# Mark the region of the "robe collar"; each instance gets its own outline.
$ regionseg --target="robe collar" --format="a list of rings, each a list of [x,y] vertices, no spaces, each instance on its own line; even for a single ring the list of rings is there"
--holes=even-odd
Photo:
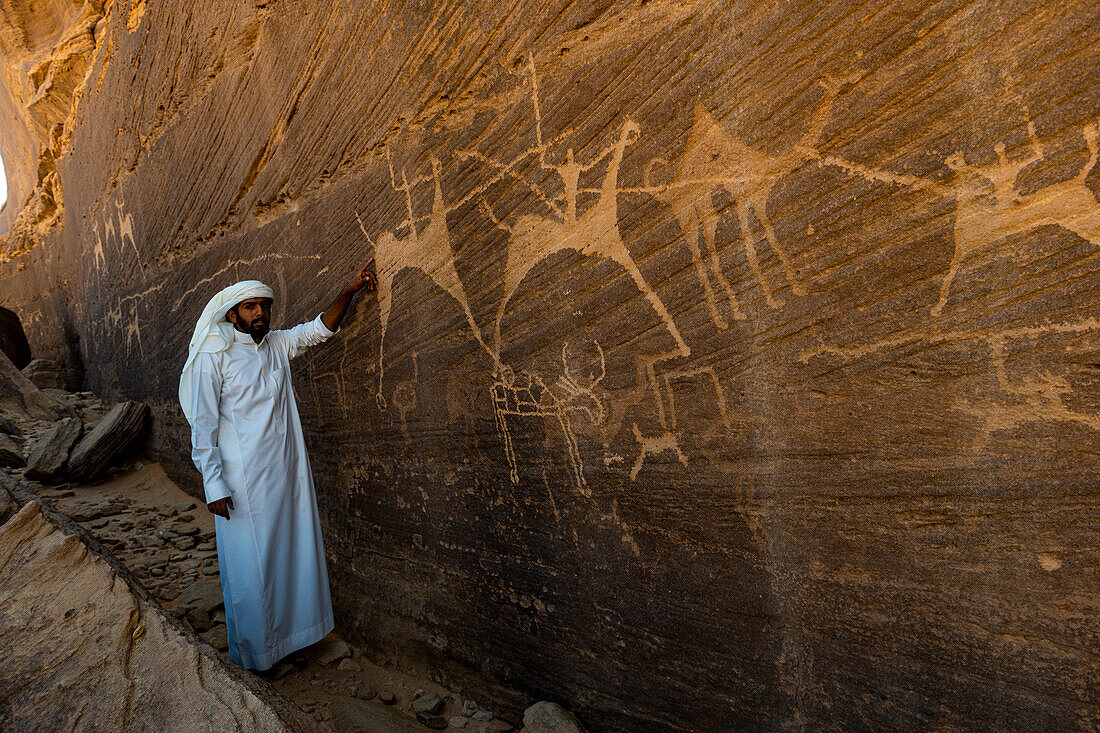
[[[265,342],[266,338],[266,334],[259,344],[255,342],[250,334],[245,333],[238,330],[234,327],[233,329],[234,343],[243,343],[257,348]]]

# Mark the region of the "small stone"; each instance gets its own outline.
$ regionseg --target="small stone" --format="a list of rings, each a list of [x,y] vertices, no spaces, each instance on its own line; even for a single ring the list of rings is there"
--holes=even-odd
[[[436,714],[425,712],[417,712],[416,717],[417,721],[430,729],[443,730],[447,728],[448,723],[447,718]]]
[[[493,720],[493,715],[491,712],[483,710],[479,710],[472,715],[473,719],[480,722],[487,722]]]
[[[437,694],[429,694],[416,697],[411,704],[413,711],[419,713],[423,713],[438,714],[443,707],[444,703],[443,699]]]
[[[131,538],[136,546],[145,548],[152,547],[157,547],[161,545],[162,541],[153,535],[137,534]]]
[[[471,717],[479,708],[477,702],[471,699],[468,699],[462,705],[462,716]]]
[[[187,551],[193,549],[196,543],[193,537],[183,536],[185,537],[179,537],[174,540],[174,543],[177,548],[183,551]]]
[[[166,572],[164,567],[160,566],[150,568],[150,575],[154,577],[163,577]]]
[[[318,678],[314,678],[316,679],[311,680],[310,684],[314,687],[319,687],[323,685],[324,681]]]
[[[396,697],[392,691],[386,690],[382,690],[378,695],[379,700],[386,705],[392,705],[396,702]]]
[[[585,733],[577,718],[558,704],[546,701],[540,701],[529,707],[525,712],[523,717],[524,731],[531,733]]]
[[[197,632],[201,633],[209,630],[212,625],[209,617],[206,611],[201,608],[191,608],[186,615],[186,619]]]
[[[217,565],[212,565],[202,569],[202,574],[205,576],[217,576],[219,573],[219,569]]]
[[[351,648],[344,640],[336,638],[330,641],[318,653],[316,660],[321,666],[327,666],[339,660],[349,657],[351,654]]]
[[[189,523],[175,522],[171,525],[171,529],[179,535],[192,536],[198,534],[200,530],[198,526]]]
[[[223,625],[218,625],[199,635],[206,641],[206,642],[219,651],[224,651],[228,649],[227,628]]]
[[[454,716],[449,719],[449,724],[451,728],[461,729],[466,727],[468,720],[466,717],[458,716]]]
[[[211,616],[213,623],[220,623],[224,624],[226,620],[225,613],[224,609],[220,609]]]
[[[91,522],[90,527],[93,529],[102,529],[108,526],[110,520],[103,518]]]
[[[349,658],[345,658],[338,663],[337,669],[343,671],[351,671],[356,672],[360,671],[360,667],[356,662]]]
[[[204,579],[189,586],[180,596],[180,607],[184,608],[185,612],[191,608],[201,608],[209,614],[220,608],[224,608],[220,581]]]
[[[173,505],[173,508],[177,510],[178,513],[182,513],[193,510],[197,507],[194,502],[186,502]]]
[[[370,700],[376,697],[378,693],[376,691],[370,684],[364,683],[362,684],[355,684],[353,691],[353,695],[357,698],[363,700]]]

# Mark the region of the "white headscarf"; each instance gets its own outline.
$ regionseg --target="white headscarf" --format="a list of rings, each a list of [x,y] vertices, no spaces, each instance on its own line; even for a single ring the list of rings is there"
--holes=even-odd
[[[192,393],[192,375],[195,359],[199,353],[218,353],[227,349],[234,341],[234,326],[225,320],[227,311],[244,300],[257,297],[266,298],[273,298],[273,290],[261,281],[248,280],[239,282],[220,291],[208,302],[197,323],[189,345],[188,356],[180,378],[179,397],[184,414],[190,424],[194,418],[191,413]]]

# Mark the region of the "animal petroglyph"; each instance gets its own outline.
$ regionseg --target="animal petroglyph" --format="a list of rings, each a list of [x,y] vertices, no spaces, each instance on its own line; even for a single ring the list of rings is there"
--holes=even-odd
[[[379,383],[376,397],[380,409],[385,409],[386,401],[382,391],[384,371],[383,365],[385,336],[392,307],[392,291],[394,279],[403,269],[410,268],[419,270],[427,275],[462,306],[468,323],[475,337],[487,353],[492,353],[485,344],[472,314],[465,290],[454,265],[449,233],[446,222],[446,208],[439,179],[439,162],[432,158],[434,193],[432,208],[426,227],[418,233],[413,211],[411,195],[412,185],[402,171],[400,186],[395,180],[392,166],[390,170],[392,188],[405,194],[408,218],[401,226],[407,226],[410,235],[400,239],[393,230],[382,234],[374,245],[378,277],[377,293],[381,323],[379,355]],[[361,220],[356,214],[363,234],[371,241]]]
[[[93,246],[93,266],[98,273],[106,264],[106,250],[112,245],[117,245],[120,253],[128,241],[134,255],[143,280],[146,276],[143,262],[136,244],[132,214],[124,213],[125,203],[121,199],[113,201],[114,213],[108,207],[102,216],[103,222],[103,231],[101,236],[98,214],[92,221],[93,234],[95,242]]]
[[[538,104],[537,80],[532,63],[532,93],[540,167],[557,173],[564,186],[565,209],[554,216],[547,217],[531,214],[522,215],[515,224],[509,225],[497,219],[491,207],[482,199],[482,205],[486,213],[498,227],[509,233],[504,294],[496,319],[495,334],[495,347],[499,355],[501,322],[508,303],[528,273],[537,265],[552,254],[562,251],[573,251],[612,260],[624,269],[661,319],[681,352],[686,355],[691,352],[661,299],[645,279],[622,239],[618,224],[618,175],[626,147],[638,139],[641,128],[631,120],[624,124],[618,142],[602,152],[589,165],[582,165],[575,160],[573,148],[568,149],[563,163],[555,166],[546,162],[541,130],[541,117]],[[581,215],[576,214],[580,175],[593,167],[609,156],[610,160],[599,193],[599,200]]]
[[[1008,378],[1004,354],[1004,339],[992,338],[988,341],[1000,391],[1009,396],[1009,402],[1004,404],[978,404],[964,399],[956,402],[955,409],[979,417],[982,421],[982,429],[974,441],[973,448],[979,450],[985,447],[993,432],[1013,430],[1021,424],[1047,421],[1079,424],[1100,432],[1100,417],[1090,415],[1070,410],[1063,399],[1073,391],[1067,380],[1047,372],[1034,376],[1026,376],[1014,385]]]
[[[581,377],[568,364],[568,344],[562,346],[563,374],[551,389],[547,387],[541,377],[524,371],[517,375],[506,365],[501,367],[494,376],[491,392],[496,422],[504,444],[512,482],[518,485],[519,478],[517,458],[508,420],[509,416],[537,417],[557,424],[565,438],[575,486],[586,496],[590,496],[583,471],[583,463],[571,421],[571,414],[583,414],[595,425],[605,420],[606,410],[593,389],[603,380],[606,373],[603,350],[595,343],[600,363],[599,373]]]
[[[679,357],[674,351],[637,359],[638,382],[644,385],[644,391],[651,398],[656,409],[656,418],[661,431],[654,435],[644,435],[636,422],[631,427],[640,450],[630,473],[631,481],[636,480],[647,458],[671,450],[682,465],[687,465],[687,460],[679,445],[677,410],[673,384],[703,379],[714,394],[714,402],[719,414],[718,422],[727,430],[732,428],[724,391],[716,371],[711,367],[680,368],[670,364]],[[643,400],[636,398],[633,404],[638,404]],[[659,372],[658,365],[662,365]]]
[[[726,132],[715,117],[700,103],[696,104],[694,121],[684,153],[669,185],[656,188],[649,180],[653,165],[667,162],[659,158],[649,162],[644,177],[644,190],[671,207],[684,234],[705,293],[712,320],[721,329],[729,328],[727,318],[718,308],[715,281],[724,293],[734,318],[744,318],[729,280],[723,274],[719,263],[715,239],[719,218],[712,201],[712,194],[718,187],[727,190],[734,199],[743,245],[751,268],[770,307],[779,309],[784,302],[775,297],[760,264],[751,223],[750,213],[760,222],[769,245],[779,258],[786,279],[794,295],[804,295],[806,291],[778,239],[767,213],[768,198],[776,184],[806,162],[820,158],[816,147],[837,95],[840,84],[828,79],[823,82],[824,91],[808,128],[799,141],[783,153],[771,154],[753,147],[741,139]]]
[[[948,298],[951,285],[963,260],[970,255],[1008,237],[1044,225],[1058,225],[1093,243],[1100,243],[1100,207],[1084,181],[1098,160],[1098,129],[1096,124],[1088,124],[1081,130],[1091,156],[1074,178],[1048,186],[1024,196],[1015,189],[1020,172],[1044,157],[1033,126],[1028,124],[1032,154],[1025,158],[1011,161],[1001,143],[994,146],[999,162],[988,166],[967,164],[963,155],[956,153],[945,161],[955,173],[953,189],[956,202],[954,230],[955,249],[948,271],[941,285],[939,299],[931,311],[934,316],[940,315]]]

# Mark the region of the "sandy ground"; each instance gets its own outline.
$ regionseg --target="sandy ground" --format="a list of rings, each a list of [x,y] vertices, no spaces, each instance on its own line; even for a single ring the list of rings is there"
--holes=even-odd
[[[158,464],[139,459],[106,480],[92,485],[70,484],[42,488],[39,493],[56,508],[76,520],[110,549],[169,611],[182,618],[213,646],[225,652],[226,642],[212,514],[170,480]],[[319,720],[340,731],[425,731],[429,727],[415,718],[414,699],[421,708],[436,694],[443,700],[434,724],[439,729],[494,733],[513,729],[510,725],[439,685],[377,666],[363,656],[360,650],[334,633],[300,655],[295,666],[286,659],[265,675],[273,686]],[[204,597],[210,613],[193,609],[195,595]]]

